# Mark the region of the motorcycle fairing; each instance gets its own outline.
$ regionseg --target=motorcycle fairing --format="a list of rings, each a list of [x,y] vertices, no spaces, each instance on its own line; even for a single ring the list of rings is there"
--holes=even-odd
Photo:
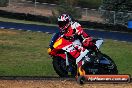
[[[56,33],[52,36],[49,46],[52,50],[53,48],[53,46],[55,42],[61,35],[61,33],[59,32],[57,33]]]
[[[75,59],[79,56],[81,51],[80,51],[82,47],[82,45],[79,40],[75,40],[75,41],[71,43],[71,44],[64,47],[61,49],[65,50],[65,51],[70,53]]]
[[[80,62],[82,59],[82,58],[86,56],[89,52],[86,48],[85,51],[81,51],[80,54],[80,56],[76,59],[76,63],[77,65],[79,61]]]

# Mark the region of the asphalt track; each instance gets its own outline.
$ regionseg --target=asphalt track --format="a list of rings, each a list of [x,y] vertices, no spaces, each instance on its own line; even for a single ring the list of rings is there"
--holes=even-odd
[[[64,80],[67,80],[67,81],[76,81],[76,78],[62,78],[62,77],[57,77],[57,76],[0,76],[0,80],[54,80],[55,81],[56,80],[56,81],[64,81]],[[109,83],[119,83],[120,84],[120,83],[128,83],[128,82],[109,82]],[[131,77],[129,83],[132,83],[132,78]],[[97,83],[97,82],[92,82],[92,81],[91,82],[89,81],[89,83]],[[108,82],[100,82],[100,83],[108,83]],[[98,82],[99,83],[99,82]]]
[[[56,76],[0,76],[0,80],[64,80],[75,81],[77,79],[73,78],[64,78]]]
[[[58,28],[59,27],[51,26],[38,25],[32,24],[25,24],[19,23],[5,22],[0,22],[0,28],[14,29],[21,30],[33,31],[42,32],[50,33],[54,33],[59,31]],[[90,30],[85,30],[90,36],[98,38],[109,39],[115,40],[119,41],[132,42],[132,33],[128,33],[116,32],[102,31],[97,30],[93,30],[89,29]]]

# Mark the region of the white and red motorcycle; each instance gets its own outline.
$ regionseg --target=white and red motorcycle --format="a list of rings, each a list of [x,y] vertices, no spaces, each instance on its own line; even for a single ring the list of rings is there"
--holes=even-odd
[[[59,76],[62,77],[73,77],[87,74],[118,74],[117,66],[111,58],[105,54],[101,53],[99,50],[100,45],[102,44],[103,40],[97,39],[93,39],[93,41],[98,48],[98,52],[94,51],[90,49],[84,49],[84,48],[81,43],[79,39],[73,40],[75,41],[70,41],[65,37],[59,33],[55,33],[52,38],[49,46],[50,46],[48,50],[49,55],[51,55],[53,59],[53,65],[54,69]],[[82,47],[83,49],[82,51]]]

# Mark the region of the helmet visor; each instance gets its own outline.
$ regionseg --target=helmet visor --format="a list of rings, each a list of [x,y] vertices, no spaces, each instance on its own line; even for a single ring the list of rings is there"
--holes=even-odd
[[[68,21],[58,21],[58,24],[60,28],[64,28],[68,23]]]

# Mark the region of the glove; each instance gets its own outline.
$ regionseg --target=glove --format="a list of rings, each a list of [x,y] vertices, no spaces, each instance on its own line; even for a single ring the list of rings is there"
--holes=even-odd
[[[92,38],[90,37],[86,38],[85,38],[82,43],[84,47],[88,47],[93,46]]]

